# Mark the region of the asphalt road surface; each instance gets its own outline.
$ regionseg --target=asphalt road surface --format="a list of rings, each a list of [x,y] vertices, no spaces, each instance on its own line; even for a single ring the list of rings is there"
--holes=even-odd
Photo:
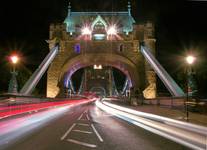
[[[168,140],[129,123],[107,113],[102,111],[93,104],[86,105],[80,106],[73,108],[57,108],[45,111],[31,113],[31,114],[22,115],[5,119],[0,119],[0,149],[13,150],[92,150],[155,150],[184,150],[189,149],[183,146]]]

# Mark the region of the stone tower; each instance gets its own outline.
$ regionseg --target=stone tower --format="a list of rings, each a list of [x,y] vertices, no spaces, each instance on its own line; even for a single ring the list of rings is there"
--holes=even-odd
[[[64,93],[64,88],[66,88],[71,80],[71,76],[79,69],[96,65],[115,67],[125,74],[130,81],[129,86],[138,91],[143,93],[146,98],[156,98],[156,82],[155,73],[145,60],[140,51],[140,44],[144,42],[153,52],[155,55],[155,45],[154,28],[153,24],[149,22],[141,24],[137,24],[133,17],[131,15],[131,8],[129,4],[127,11],[109,12],[77,12],[71,11],[71,8],[69,4],[68,10],[68,14],[64,22],[65,23],[53,24],[50,25],[50,32],[49,43],[50,49],[53,45],[55,40],[58,40],[60,44],[60,49],[59,53],[51,65],[47,73],[47,97],[55,97]]]

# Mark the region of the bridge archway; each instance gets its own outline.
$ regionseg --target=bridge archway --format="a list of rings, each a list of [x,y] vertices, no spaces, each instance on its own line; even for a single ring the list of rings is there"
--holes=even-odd
[[[99,95],[106,96],[106,92],[104,88],[102,87],[94,87],[90,89],[90,92],[94,92]]]
[[[60,93],[64,85],[63,85],[65,78],[66,75],[68,81],[74,73],[79,69],[87,67],[92,66],[95,64],[99,65],[100,64],[103,66],[110,66],[115,68],[119,70],[124,74],[126,75],[126,76],[131,82],[130,86],[138,89],[140,88],[140,84],[139,83],[140,79],[139,75],[137,71],[137,66],[131,61],[125,57],[115,54],[111,54],[103,53],[94,55],[89,53],[90,54],[79,55],[71,59],[67,59],[61,68],[61,72],[59,76],[58,83],[60,89]]]

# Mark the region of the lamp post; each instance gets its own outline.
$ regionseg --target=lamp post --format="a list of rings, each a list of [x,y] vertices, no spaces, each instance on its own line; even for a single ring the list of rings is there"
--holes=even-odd
[[[12,76],[9,83],[8,93],[14,94],[18,93],[18,86],[16,78],[17,74],[16,69],[16,64],[18,63],[19,59],[20,58],[16,55],[13,55],[9,57],[9,59],[12,64],[12,71],[11,72]]]
[[[187,68],[187,74],[186,89],[187,87],[186,94],[186,105],[185,103],[186,107],[186,119],[188,122],[189,118],[188,103],[189,99],[189,91],[190,87],[189,86],[189,75],[191,72],[191,67],[195,61],[197,59],[193,56],[191,55],[187,55],[189,56],[186,56]]]

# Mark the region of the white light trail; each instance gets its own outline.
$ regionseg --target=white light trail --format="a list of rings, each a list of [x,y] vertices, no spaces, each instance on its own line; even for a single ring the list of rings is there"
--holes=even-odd
[[[205,147],[205,139],[207,135],[207,132],[203,132],[207,130],[207,128],[190,124],[185,123],[185,129],[184,127],[180,128],[183,124],[177,122],[178,125],[176,125],[176,121],[174,122],[167,121],[170,122],[166,124],[166,120],[163,122],[164,117],[154,115],[150,114],[146,114],[116,105],[107,103],[108,102],[101,103],[100,101],[96,101],[96,105],[101,109],[107,112],[127,121],[133,124],[143,128],[149,131],[164,137],[181,144],[194,149],[204,149]],[[196,127],[193,129],[189,129],[190,126],[191,128]],[[198,131],[200,127],[201,131],[198,132]],[[173,126],[169,124],[172,122]]]

